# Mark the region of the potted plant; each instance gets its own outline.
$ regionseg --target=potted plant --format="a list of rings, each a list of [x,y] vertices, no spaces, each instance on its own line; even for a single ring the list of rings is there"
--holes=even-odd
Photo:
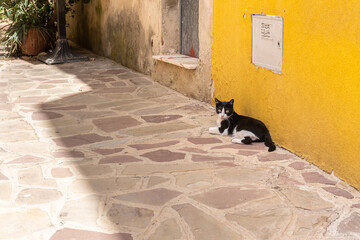
[[[0,3],[0,9],[9,21],[9,25],[1,41],[7,48],[9,55],[17,56],[20,53],[27,55],[35,55],[46,50],[49,45],[54,39],[55,34],[54,17],[54,5],[53,0],[2,0]]]

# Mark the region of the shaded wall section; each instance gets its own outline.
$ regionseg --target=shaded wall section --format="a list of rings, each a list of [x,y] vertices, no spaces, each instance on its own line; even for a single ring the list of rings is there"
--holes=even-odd
[[[344,3],[336,1],[298,1],[272,0],[266,1],[214,0],[213,47],[212,77],[215,82],[215,96],[225,101],[235,97],[235,107],[238,113],[261,119],[268,125],[276,143],[300,155],[328,172],[332,172],[360,190],[360,161],[359,157],[360,135],[360,95],[360,71],[358,65],[360,58],[360,32],[356,30],[360,23],[360,17],[357,10],[360,6],[360,2],[350,1]],[[261,14],[282,16],[284,20],[283,67],[281,75],[268,70],[251,64],[251,14]]]
[[[75,13],[73,18],[68,17],[69,28],[68,29],[68,38],[98,54],[109,57],[125,66],[141,72],[149,74],[153,65],[152,56],[153,52],[158,52],[160,45],[160,35],[161,23],[159,20],[161,16],[159,0],[139,1],[141,0],[91,0],[89,4],[79,3],[74,6]]]
[[[157,81],[186,95],[206,102],[210,101],[212,83],[211,79],[212,15],[212,0],[199,0],[199,15],[198,24],[199,50],[198,54],[199,66],[195,71],[190,71],[160,62],[156,62],[152,59],[152,55],[159,55],[180,54],[180,0],[92,0],[88,3],[77,3],[74,7],[74,17],[68,16],[68,38],[81,46],[91,50],[100,55],[108,57],[122,64],[122,65],[151,76]]]

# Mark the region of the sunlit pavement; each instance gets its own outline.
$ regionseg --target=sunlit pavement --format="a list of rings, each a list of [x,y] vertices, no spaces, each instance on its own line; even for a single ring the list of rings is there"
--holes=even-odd
[[[279,147],[275,152],[269,153],[262,143],[250,145],[232,144],[230,137],[209,135],[208,127],[216,125],[216,116],[213,108],[208,104],[196,101],[158,84],[148,77],[128,69],[108,59],[83,51],[94,61],[49,66],[34,60],[26,61],[22,60],[0,61],[0,239],[60,239],[113,240],[149,239],[153,240],[198,239],[210,240],[265,239],[360,239],[360,193],[343,182]]]

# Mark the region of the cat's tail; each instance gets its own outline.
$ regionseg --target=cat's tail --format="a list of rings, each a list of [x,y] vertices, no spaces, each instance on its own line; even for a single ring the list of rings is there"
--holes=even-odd
[[[269,132],[268,130],[265,135],[265,139],[264,140],[265,144],[268,148],[268,152],[271,152],[276,150],[276,146],[275,146],[274,142],[273,142]]]

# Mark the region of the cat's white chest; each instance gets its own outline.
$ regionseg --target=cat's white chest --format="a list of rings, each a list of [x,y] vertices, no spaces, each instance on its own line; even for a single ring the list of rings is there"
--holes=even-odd
[[[226,135],[224,136],[228,135],[228,128],[226,129],[221,133],[220,134],[219,129],[221,126],[222,121],[225,121],[225,119],[218,117],[217,122],[217,130],[216,130],[218,133],[218,134],[222,135]],[[215,132],[215,128],[214,128],[212,132],[214,133]]]
[[[217,125],[220,129],[221,126],[221,122],[224,120],[219,117],[218,118],[217,121]]]

